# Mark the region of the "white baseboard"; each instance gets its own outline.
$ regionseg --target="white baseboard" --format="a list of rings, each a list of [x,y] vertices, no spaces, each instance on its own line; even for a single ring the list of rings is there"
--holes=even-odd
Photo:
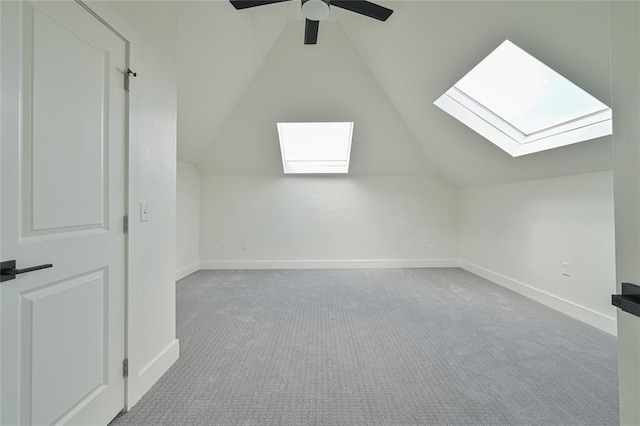
[[[200,268],[200,262],[195,262],[191,264],[176,270],[175,276],[175,280],[177,281],[193,273],[198,271]]]
[[[163,350],[149,362],[139,368],[132,365],[130,360],[127,390],[127,410],[134,406],[142,397],[160,378],[175,362],[179,356],[179,340],[175,339]]]
[[[467,261],[460,259],[459,264],[460,268],[464,269],[472,273],[518,293],[545,305],[615,336],[617,333],[617,320],[575,303],[535,288],[529,285],[505,276]]]
[[[218,260],[200,261],[200,270],[212,270],[273,269],[346,269],[389,268],[435,268],[458,267],[458,259],[381,259],[371,260],[358,259],[354,260],[240,260]]]

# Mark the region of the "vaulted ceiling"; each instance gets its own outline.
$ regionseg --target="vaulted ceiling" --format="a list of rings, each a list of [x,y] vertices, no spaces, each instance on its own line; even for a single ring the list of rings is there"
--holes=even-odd
[[[441,175],[459,186],[472,186],[582,173],[612,168],[611,143],[608,137],[514,159],[433,105],[433,101],[507,38],[610,106],[609,5],[605,2],[508,2],[406,1],[378,2],[396,11],[385,24],[333,7],[328,20],[321,22],[317,46],[303,46],[304,23],[297,0],[237,12],[226,0],[206,2],[182,3],[178,29],[178,158],[196,165],[205,174],[282,174],[276,125],[278,121],[355,121],[351,173],[358,175]]]

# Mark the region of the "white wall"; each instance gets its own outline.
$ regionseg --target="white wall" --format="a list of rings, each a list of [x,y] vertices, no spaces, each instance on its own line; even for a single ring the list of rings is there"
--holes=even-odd
[[[190,69],[198,71],[179,74],[178,120],[180,124],[178,130],[178,159],[195,164],[201,160],[201,155],[235,108],[245,88],[254,77],[289,18],[286,6],[293,7],[299,17],[300,5],[292,2],[270,7],[237,11],[225,1],[192,1],[180,14],[178,28],[178,61],[182,64],[189,64]]]
[[[139,74],[131,83],[130,91],[132,123],[129,152],[129,208],[130,224],[128,240],[127,337],[126,355],[129,360],[129,376],[127,382],[127,408],[133,406],[178,358],[179,346],[176,338],[175,303],[176,155],[176,110],[177,100],[176,57],[177,15],[167,2],[109,2],[89,2],[96,11],[131,42],[131,68]],[[148,222],[140,222],[139,201],[148,201],[150,217]]]
[[[214,268],[362,267],[369,266],[455,266],[457,254],[457,191],[443,180],[418,176],[396,177],[280,177],[203,175],[201,183],[201,257],[203,269]],[[247,249],[241,249],[241,241],[247,241]]]
[[[612,171],[586,174],[500,185],[466,189],[461,192],[460,207],[460,258],[462,267],[615,335],[615,310],[610,303],[610,297],[615,291],[615,275]],[[562,275],[562,261],[571,264],[571,277]]]
[[[200,175],[197,169],[193,165],[182,162],[177,162],[177,183],[176,194],[177,198],[176,213],[177,224],[176,225],[176,281],[198,270],[200,257],[199,253],[200,231]]]

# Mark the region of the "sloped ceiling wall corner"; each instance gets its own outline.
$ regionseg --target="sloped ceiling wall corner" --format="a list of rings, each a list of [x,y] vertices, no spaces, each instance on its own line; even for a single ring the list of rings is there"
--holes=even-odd
[[[331,121],[355,121],[349,175],[439,175],[381,89],[338,23],[322,21],[318,45],[306,46],[302,43],[303,20],[293,20],[288,23],[215,140],[207,148],[197,164],[203,173],[216,174],[282,175],[282,167],[276,122]]]
[[[288,20],[287,8],[264,7],[257,13],[251,10],[239,14],[228,1],[187,2],[179,17],[178,30],[178,159],[195,165],[209,143],[220,130],[278,38]]]

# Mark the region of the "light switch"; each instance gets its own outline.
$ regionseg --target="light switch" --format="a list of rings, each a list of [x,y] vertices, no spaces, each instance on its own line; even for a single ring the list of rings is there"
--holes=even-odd
[[[144,201],[140,201],[140,221],[145,222],[145,221],[149,221],[149,206],[148,202]]]

